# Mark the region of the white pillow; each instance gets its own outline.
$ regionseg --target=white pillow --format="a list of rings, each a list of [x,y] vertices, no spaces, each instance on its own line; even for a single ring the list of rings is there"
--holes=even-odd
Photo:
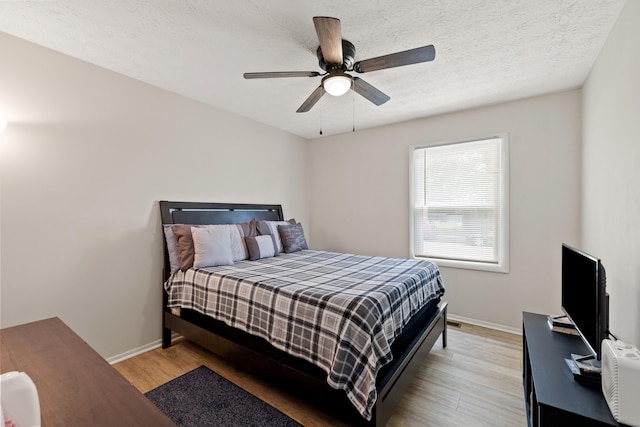
[[[232,236],[231,240],[232,252],[234,255],[234,261],[246,260],[250,257],[248,251],[244,237],[245,237],[242,225],[238,224],[232,224],[231,226],[235,228],[232,231]]]
[[[248,259],[249,256],[244,238],[244,232],[242,231],[242,227],[238,224],[219,224],[217,225],[208,225],[204,226],[205,228],[220,229],[224,228],[229,230],[230,234],[230,248],[234,262]]]
[[[232,229],[229,227],[191,227],[194,247],[194,261],[193,268],[199,268],[223,265],[230,265],[234,263],[233,256],[231,249],[231,239]]]

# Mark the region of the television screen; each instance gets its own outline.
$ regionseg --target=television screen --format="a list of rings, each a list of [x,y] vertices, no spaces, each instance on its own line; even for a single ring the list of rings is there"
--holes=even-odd
[[[574,324],[591,353],[596,359],[600,360],[601,341],[607,337],[608,319],[606,293],[606,281],[604,269],[599,259],[583,252],[563,244],[562,249],[562,309]]]

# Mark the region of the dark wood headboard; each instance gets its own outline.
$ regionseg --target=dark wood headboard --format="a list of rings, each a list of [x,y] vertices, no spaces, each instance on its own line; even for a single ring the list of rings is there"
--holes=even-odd
[[[160,205],[162,224],[226,224],[247,222],[254,218],[258,220],[284,220],[282,209],[282,205],[242,204],[212,203],[194,202],[182,202],[160,201]]]
[[[222,203],[188,202],[160,201],[161,221],[163,226],[169,224],[229,224],[247,222],[254,218],[257,220],[271,220],[280,221],[284,220],[282,205],[258,204],[236,204]],[[166,273],[170,270],[168,252],[164,235],[164,230],[162,230],[162,236],[164,251],[164,272],[163,277],[165,281],[168,275]]]

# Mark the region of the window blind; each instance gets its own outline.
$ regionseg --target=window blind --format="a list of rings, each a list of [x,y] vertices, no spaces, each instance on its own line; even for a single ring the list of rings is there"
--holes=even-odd
[[[413,152],[413,254],[418,257],[496,264],[500,263],[503,224],[502,209],[503,200],[502,177],[501,138],[496,137],[474,141],[427,147],[416,148]]]

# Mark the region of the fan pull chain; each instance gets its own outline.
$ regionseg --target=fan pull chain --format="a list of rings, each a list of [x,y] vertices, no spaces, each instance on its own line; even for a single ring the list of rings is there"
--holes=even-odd
[[[322,126],[322,109],[320,112],[320,127],[319,134],[322,135],[323,135]]]
[[[355,98],[356,97],[352,98],[353,104],[353,110],[352,115],[353,119],[352,132],[355,132]]]

